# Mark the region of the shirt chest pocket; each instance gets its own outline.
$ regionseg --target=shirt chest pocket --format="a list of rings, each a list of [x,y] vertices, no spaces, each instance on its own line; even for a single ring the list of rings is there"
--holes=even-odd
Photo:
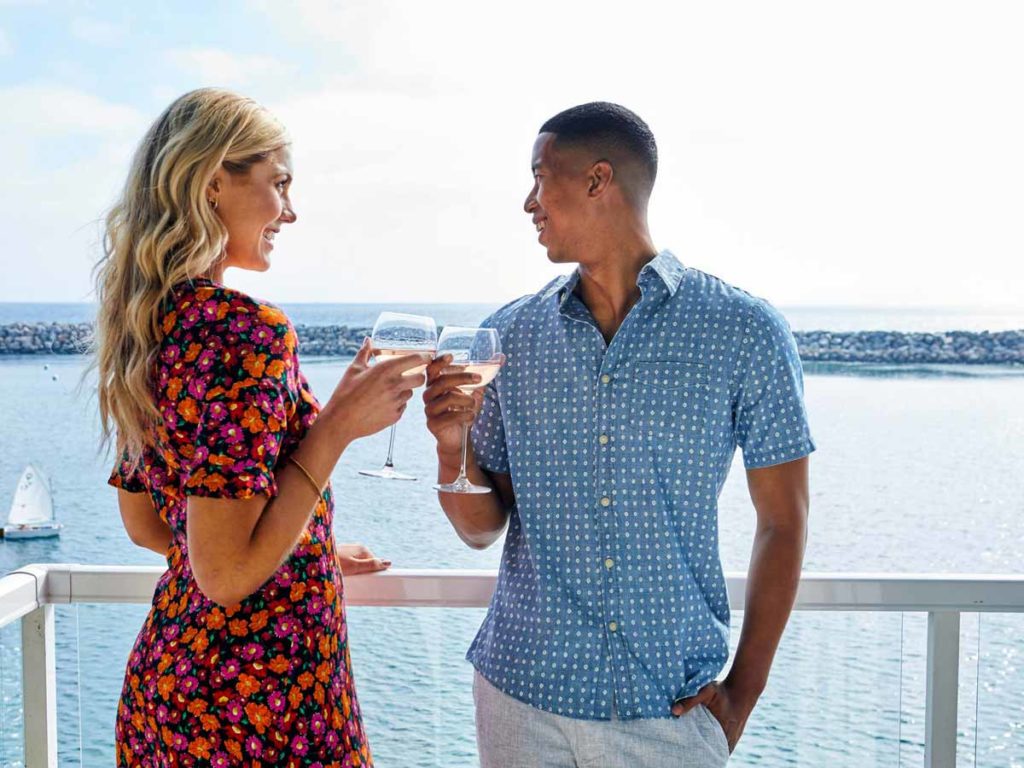
[[[632,369],[632,402],[629,419],[649,439],[672,441],[684,440],[689,441],[699,438],[706,427],[709,404],[709,371],[705,365],[675,360],[641,360],[635,362]]]

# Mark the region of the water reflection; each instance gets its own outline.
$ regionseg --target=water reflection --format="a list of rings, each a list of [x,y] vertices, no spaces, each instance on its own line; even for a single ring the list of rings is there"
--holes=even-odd
[[[982,378],[1001,378],[1024,377],[1024,366],[976,365],[926,364],[892,364],[884,363],[803,361],[802,365],[806,375],[821,376],[839,376],[865,378],[899,379]]]

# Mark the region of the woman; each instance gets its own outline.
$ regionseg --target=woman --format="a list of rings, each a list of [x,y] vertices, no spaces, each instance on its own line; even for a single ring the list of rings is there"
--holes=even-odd
[[[338,551],[333,538],[333,499],[327,478],[349,442],[395,423],[422,377],[403,373],[425,362],[414,354],[370,367],[367,340],[321,410],[298,366],[295,331],[282,311],[221,285],[225,268],[268,270],[278,232],[297,219],[288,198],[292,175],[288,141],[282,126],[256,102],[222,90],[204,89],[181,96],[150,128],[135,157],[122,198],[108,216],[104,258],[98,269],[97,366],[99,402],[106,441],[115,433],[121,459],[112,476],[124,524],[133,542],[167,555],[169,568],[157,585],[151,610],[130,656],[116,722],[117,760],[123,766],[264,764],[358,766],[372,765],[350,670]],[[366,552],[353,551],[365,568]]]

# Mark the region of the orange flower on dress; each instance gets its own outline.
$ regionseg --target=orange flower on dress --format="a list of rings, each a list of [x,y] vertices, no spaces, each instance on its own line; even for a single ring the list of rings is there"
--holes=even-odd
[[[200,717],[201,726],[204,731],[213,732],[219,730],[220,726],[219,720],[213,714],[202,714]]]
[[[303,690],[308,688],[314,683],[314,677],[308,670],[300,675],[297,680],[298,684]]]
[[[247,429],[250,433],[254,434],[263,433],[266,429],[266,425],[261,417],[260,410],[253,406],[249,406],[244,413],[241,422],[242,426]]]
[[[243,673],[239,677],[238,681],[235,686],[238,693],[243,697],[247,697],[259,690],[260,686],[258,680],[251,675]]]
[[[205,480],[203,480],[203,484],[211,490],[219,490],[227,484],[227,481],[223,475],[211,474],[212,475],[207,475]]]
[[[204,759],[210,759],[211,742],[203,737],[199,736],[194,738],[189,745],[188,752],[197,758]]]
[[[268,665],[269,669],[277,675],[281,675],[286,671],[287,671],[290,665],[289,661],[284,655],[277,655]]]
[[[276,358],[266,365],[266,375],[276,379],[280,379],[286,370],[286,366],[283,360]]]
[[[243,357],[242,365],[243,369],[248,372],[252,376],[256,378],[262,378],[266,365],[267,356],[264,354],[249,354]]]
[[[264,705],[251,702],[245,706],[245,711],[250,723],[255,727],[260,734],[264,733],[266,728],[270,726],[272,717],[269,708]]]
[[[194,716],[199,716],[206,712],[209,703],[203,699],[192,699],[187,706],[187,711]]]
[[[171,311],[164,316],[162,323],[162,330],[165,335],[171,332],[176,324],[177,318],[177,312]]]
[[[211,610],[206,619],[206,627],[212,630],[223,628],[225,624],[224,616],[219,607],[216,607]]]
[[[288,697],[289,704],[292,709],[297,709],[302,702],[304,697],[301,689],[297,686],[292,686],[289,692]]]
[[[231,634],[238,637],[244,636],[249,632],[248,622],[244,619],[236,619],[229,622],[229,630]]]
[[[200,654],[208,648],[209,640],[206,629],[202,629],[197,633],[195,639],[190,643],[191,650],[198,654]]]
[[[202,345],[197,343],[192,343],[188,345],[182,359],[186,362],[194,362],[202,350]]]
[[[168,382],[167,393],[169,397],[176,400],[182,389],[183,385],[182,379],[179,377],[174,377]]]
[[[256,316],[264,323],[271,326],[287,325],[288,321],[287,317],[281,310],[276,307],[265,305],[260,305]]]
[[[243,757],[241,744],[237,741],[229,738],[224,744],[224,746],[229,753],[236,761],[241,762]]]
[[[157,684],[158,692],[163,699],[169,700],[174,688],[176,681],[176,677],[172,674],[167,675],[162,675],[158,680]]]
[[[198,406],[195,400],[189,396],[179,401],[176,409],[178,413],[186,422],[194,424],[198,422]]]
[[[266,610],[261,610],[252,614],[249,619],[249,625],[252,632],[258,632],[266,626],[268,621],[268,615]]]

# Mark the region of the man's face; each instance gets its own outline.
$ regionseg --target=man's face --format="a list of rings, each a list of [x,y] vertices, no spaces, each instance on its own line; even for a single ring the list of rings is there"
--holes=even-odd
[[[586,239],[588,213],[588,165],[580,150],[554,148],[555,133],[540,133],[533,146],[532,165],[534,184],[524,204],[524,211],[530,215],[539,234],[537,239],[547,250],[549,260],[555,263],[574,262],[578,260]]]

